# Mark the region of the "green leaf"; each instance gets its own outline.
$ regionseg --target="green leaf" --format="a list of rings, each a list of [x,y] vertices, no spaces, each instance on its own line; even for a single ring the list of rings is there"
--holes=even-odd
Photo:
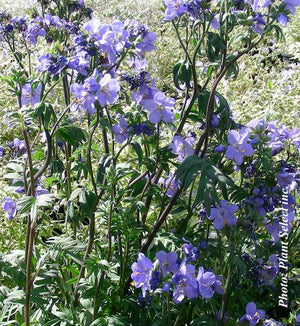
[[[239,68],[237,63],[235,62],[236,63],[232,64],[226,73],[226,79],[232,78],[232,80],[236,80],[238,76],[239,72]]]
[[[213,62],[217,60],[220,52],[220,50],[224,49],[225,47],[224,43],[220,35],[216,33],[210,32],[208,32],[207,38],[207,42],[206,53],[208,58],[210,62]]]
[[[236,202],[237,203],[243,200],[244,199],[249,197],[249,193],[248,192],[244,190],[244,188],[238,186],[234,186],[233,190],[230,195],[229,197],[232,202]]]
[[[228,198],[226,185],[233,187],[235,183],[217,167],[213,165],[210,161],[203,159],[202,166],[202,172],[198,186],[197,192],[193,204],[193,208],[195,208],[203,201],[204,206],[208,214],[210,214],[211,205],[219,202],[218,194],[216,188],[216,186],[219,182],[224,198]]]
[[[36,199],[36,203],[35,203],[37,207],[51,207],[53,204],[54,199],[54,195],[50,194],[41,194],[43,195],[39,195]]]
[[[190,87],[190,83],[192,75],[192,70],[191,66],[188,61],[181,61],[175,65],[173,69],[173,80],[176,88],[181,89],[182,89],[179,84],[179,82],[183,83],[187,86],[185,87]]]
[[[41,102],[35,106],[34,117],[39,117],[43,115],[46,128],[48,128],[51,118],[52,116],[55,122],[56,120],[56,115],[52,105],[48,102]]]
[[[93,212],[97,197],[96,196],[91,190],[87,189],[82,189],[82,190],[79,195],[79,202],[81,209],[81,214],[85,217],[90,217]]]
[[[206,113],[208,101],[210,93],[206,90],[203,90],[203,92],[199,94],[198,99],[198,106],[199,118],[201,119]]]
[[[7,164],[6,167],[6,168],[14,171],[19,173],[23,173],[23,166],[19,164],[12,162],[11,162]]]
[[[3,176],[4,179],[11,179],[22,180],[23,178],[24,177],[20,174],[15,172],[13,173],[8,173]]]
[[[81,143],[85,141],[86,141],[86,134],[84,130],[74,125],[66,125],[58,128],[55,133],[56,137],[63,141],[67,142],[73,146],[76,147]]]
[[[51,163],[51,170],[52,174],[61,174],[65,170],[63,162],[60,160],[53,160]]]
[[[211,179],[217,182],[218,182],[232,186],[234,185],[234,183],[231,178],[224,174],[223,173],[220,169],[215,166],[208,161],[206,161],[206,166],[203,172]]]
[[[69,198],[69,201],[72,202],[79,197],[80,193],[82,192],[82,188],[78,188],[74,190],[71,194]]]
[[[131,144],[138,157],[138,160],[140,164],[141,164],[141,163],[143,159],[143,152],[141,146],[136,142],[131,142]]]
[[[187,157],[179,167],[176,172],[177,177],[178,179],[181,183],[183,187],[183,189],[187,189],[189,186],[198,175],[199,171],[201,170],[202,164],[202,159],[195,155],[194,155]]]
[[[111,156],[108,154],[104,154],[100,159],[99,161],[98,168],[97,172],[96,181],[98,184],[103,184],[104,179],[105,175],[106,168],[110,167],[113,161],[112,156]]]
[[[22,214],[29,211],[35,203],[36,202],[36,198],[33,196],[25,196],[21,198],[17,201],[17,208],[19,213]]]

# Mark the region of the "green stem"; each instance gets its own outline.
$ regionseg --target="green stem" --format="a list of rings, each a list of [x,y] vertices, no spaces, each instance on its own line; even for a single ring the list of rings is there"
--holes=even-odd
[[[45,172],[48,167],[49,166],[52,155],[52,140],[51,135],[48,131],[45,125],[44,121],[44,117],[42,114],[41,118],[43,125],[44,131],[46,135],[47,147],[47,154],[46,159],[43,166],[36,172],[31,180],[28,188],[27,195],[29,195],[30,187],[32,187],[32,183],[34,186],[34,182]]]
[[[199,94],[204,90],[208,83],[209,79],[209,77],[199,91],[198,86],[198,79],[195,65],[196,65],[197,54],[203,41],[206,34],[205,29],[201,38],[199,41],[198,41],[193,54],[193,58],[191,60],[189,56],[188,56],[192,71],[193,89],[192,97],[189,103],[187,109],[183,108],[182,118],[180,122],[176,131],[176,133],[180,134],[183,129],[184,125],[193,106],[197,98],[198,94]]]
[[[214,97],[216,89],[220,82],[227,72],[232,65],[242,56],[250,51],[256,46],[257,46],[263,37],[264,36],[260,36],[259,40],[248,47],[248,48],[241,52],[227,64],[225,64],[224,68],[220,70],[216,78],[213,83],[210,93],[207,106],[206,115],[206,123],[205,128],[196,146],[195,153],[193,154],[198,155],[204,143],[204,148],[201,153],[201,157],[203,157],[206,151],[208,142],[208,136],[210,131],[211,125],[211,120],[213,113],[213,109]]]
[[[67,143],[66,142],[64,148],[65,146],[66,162],[66,171],[67,189],[67,198],[71,195],[72,191],[71,186],[71,175],[70,158],[69,147]]]
[[[100,200],[104,192],[103,190],[98,196],[97,188],[92,167],[91,156],[91,149],[93,136],[99,124],[100,118],[100,110],[101,109],[97,108],[97,118],[89,137],[87,152],[87,159],[89,168],[89,172],[92,182],[95,194],[96,194],[97,198],[94,204],[90,220],[89,229],[89,237],[87,246],[83,260],[83,263],[80,269],[76,285],[74,291],[74,305],[77,306],[78,304],[78,291],[79,283],[84,274],[85,270],[85,263],[91,252],[94,240],[95,234],[95,211]]]
[[[27,237],[26,242],[25,256],[26,266],[26,291],[25,289],[26,294],[24,308],[24,314],[25,326],[30,326],[30,309],[31,283],[31,267],[32,251],[34,242],[35,224],[35,217],[28,219]],[[23,133],[24,139],[26,145],[28,161],[30,176],[31,181],[30,190],[30,195],[35,197],[35,192],[34,177],[32,160],[31,153],[31,148],[29,142],[27,133],[25,128],[23,128],[22,133]]]
[[[224,289],[224,293],[222,299],[222,304],[220,320],[220,326],[226,325],[225,324],[225,313],[227,309],[229,296],[229,290],[231,279],[232,273],[231,264],[229,260],[227,277]],[[230,261],[230,256],[229,259]]]
[[[5,41],[7,42],[12,53],[20,67],[24,72],[26,77],[28,78],[29,76],[23,64],[20,59],[16,54],[14,49],[11,44],[8,37],[4,37]]]
[[[62,79],[63,81],[63,87],[64,93],[65,105],[68,107],[70,104],[70,92],[69,85],[67,77],[67,75],[64,75]]]

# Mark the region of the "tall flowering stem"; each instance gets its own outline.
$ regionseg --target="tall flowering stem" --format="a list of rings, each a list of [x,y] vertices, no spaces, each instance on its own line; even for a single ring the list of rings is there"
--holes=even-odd
[[[203,157],[207,148],[208,143],[208,139],[209,133],[211,129],[211,120],[213,113],[213,106],[214,98],[217,87],[222,79],[233,64],[240,58],[244,55],[248,53],[254,48],[258,45],[263,38],[263,35],[261,35],[258,41],[248,46],[245,50],[241,52],[237,55],[227,64],[224,67],[219,73],[213,83],[209,96],[206,113],[206,125],[204,130],[196,146],[194,155],[198,155],[203,145],[204,145],[203,149],[201,152],[201,157]]]
[[[78,303],[78,289],[80,281],[84,275],[85,269],[85,263],[90,254],[91,253],[95,236],[95,211],[100,199],[103,194],[103,191],[98,195],[97,187],[92,166],[91,149],[93,137],[96,130],[99,124],[100,120],[100,107],[97,107],[97,115],[95,123],[89,136],[87,151],[87,157],[89,169],[89,172],[93,187],[96,198],[92,211],[90,219],[89,228],[89,235],[88,242],[84,256],[82,265],[79,272],[77,281],[74,292],[74,304],[77,305]]]
[[[226,282],[224,288],[224,293],[222,299],[222,303],[220,320],[219,325],[221,326],[225,325],[226,321],[225,320],[225,313],[227,309],[229,296],[230,284],[232,276],[232,268],[230,260],[231,256],[229,256],[228,261],[228,268]]]
[[[32,251],[34,242],[35,226],[35,216],[30,216],[27,220],[27,228],[26,247],[25,251],[26,273],[26,294],[24,308],[24,312],[25,326],[30,326],[30,308],[31,286],[32,288],[31,279],[31,267]],[[31,150],[26,129],[25,130],[25,126],[22,131],[22,132],[26,146],[27,152],[28,161],[30,178],[31,182],[30,183],[30,195],[35,197],[35,189],[34,176],[32,160],[31,154]]]

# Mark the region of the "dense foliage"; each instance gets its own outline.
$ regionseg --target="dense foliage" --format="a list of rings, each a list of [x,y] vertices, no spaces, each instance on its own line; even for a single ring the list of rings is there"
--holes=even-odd
[[[266,119],[255,119],[242,124],[233,117],[234,109],[217,89],[222,81],[235,82],[239,73],[239,59],[247,54],[255,56],[262,43],[274,38],[279,41],[299,1],[201,1],[165,0],[164,24],[172,24],[182,56],[173,68],[174,88],[160,89],[150,72],[147,58],[155,51],[157,35],[146,25],[131,19],[103,23],[82,1],[41,1],[41,7],[32,12],[32,18],[12,17],[7,11],[0,14],[0,36],[2,49],[10,64],[9,71],[1,76],[12,97],[2,121],[8,126],[1,135],[0,154],[4,180],[7,186],[1,200],[8,237],[0,249],[0,322],[4,325],[167,325],[293,325],[299,321],[299,260],[297,256],[300,234],[297,218],[300,136],[300,129]],[[297,65],[297,60],[289,57],[291,69]]]

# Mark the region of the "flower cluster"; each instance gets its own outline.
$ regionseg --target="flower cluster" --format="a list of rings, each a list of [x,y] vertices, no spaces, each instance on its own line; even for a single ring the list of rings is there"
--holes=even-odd
[[[4,197],[2,205],[2,209],[3,209],[5,213],[5,217],[10,221],[11,220],[15,217],[17,209],[17,207],[16,203],[12,198],[8,197]]]
[[[268,260],[265,264],[262,259],[255,259],[248,255],[248,254],[245,253],[241,255],[247,263],[250,263],[250,267],[249,270],[254,280],[254,284],[256,284],[260,287],[263,285],[273,286],[274,281],[275,279],[279,274],[279,259],[276,254],[271,254],[268,259]]]
[[[236,225],[237,221],[237,219],[234,214],[235,213],[236,213],[239,207],[237,205],[228,203],[226,200],[221,200],[219,205],[217,205],[211,209],[211,213],[208,219],[213,220],[213,224],[216,229],[220,230],[224,228],[224,226],[228,225],[233,226],[231,225]]]
[[[26,145],[24,141],[22,141],[18,138],[13,138],[15,139],[11,142],[7,142],[6,144],[10,150],[13,157],[17,157],[25,153],[26,149]]]
[[[215,292],[222,294],[223,292],[221,279],[210,271],[205,271],[203,267],[199,267],[197,275],[196,272],[196,267],[193,265],[188,263],[188,259],[179,260],[177,253],[173,252],[166,253],[165,251],[159,251],[156,255],[156,262],[153,264],[150,259],[143,254],[139,252],[137,262],[133,263],[131,268],[132,272],[131,277],[136,288],[141,288],[143,296],[144,298],[146,295],[146,291],[153,291],[153,292],[161,286],[161,291],[172,293],[174,302],[178,304],[182,302],[186,298],[194,298],[201,297],[207,299],[211,298]],[[184,245],[182,250],[188,252],[189,257],[189,251],[193,248],[188,248],[188,245]],[[195,259],[189,259],[190,262]]]
[[[143,83],[136,92],[132,92],[132,100],[139,104],[149,112],[149,121],[154,124],[154,123],[158,123],[162,121],[165,122],[174,122],[174,117],[173,108],[175,104],[175,99],[166,97],[165,94],[154,87],[154,81],[149,85],[147,83]]]
[[[200,1],[196,0],[186,1],[188,0],[164,0],[166,8],[165,13],[165,21],[171,21],[184,15],[187,14],[190,20],[203,19],[203,12],[208,11],[211,15],[211,24],[214,29],[219,29],[219,14],[211,14],[214,12],[212,7],[205,5]],[[272,5],[271,0],[264,0],[260,1],[256,0],[248,1],[236,1],[234,6],[231,9],[233,14],[239,19],[241,15],[239,14],[244,10],[250,10],[253,12],[252,19],[252,27],[255,32],[261,34],[263,33],[266,25],[266,14],[265,10]],[[282,26],[286,26],[289,19],[288,14],[294,15],[296,11],[296,7],[300,5],[300,1],[288,0],[283,0],[277,10],[277,20]]]
[[[21,105],[33,105],[39,102],[40,100],[41,92],[42,88],[42,84],[40,82],[38,83],[34,83],[31,81],[30,83],[26,83],[22,88],[21,93]]]
[[[230,130],[228,137],[228,139],[229,145],[225,154],[227,158],[232,159],[234,160],[237,165],[241,165],[243,163],[243,159],[244,157],[248,157],[253,155],[254,151],[251,144],[248,143],[249,138],[250,134],[250,129],[248,128],[242,128],[239,132],[235,130]]]
[[[95,113],[95,105],[96,99],[102,107],[108,104],[112,104],[116,102],[118,98],[118,93],[120,89],[119,83],[116,79],[112,78],[110,74],[100,74],[96,68],[93,73],[90,77],[86,78],[83,85],[77,83],[71,84],[71,92],[75,97],[77,101],[74,106],[77,109],[81,111],[85,110],[87,114]]]
[[[264,319],[265,315],[265,311],[260,309],[257,309],[256,304],[253,302],[249,302],[246,307],[246,314],[241,318],[239,322],[241,323],[245,321],[249,323],[251,325],[257,325],[260,321]]]
[[[169,147],[171,150],[171,152],[177,155],[177,160],[181,162],[185,160],[185,158],[186,158],[194,153],[194,151],[193,147],[195,142],[195,138],[193,136],[184,138],[181,136],[177,135],[173,137],[173,140]]]

